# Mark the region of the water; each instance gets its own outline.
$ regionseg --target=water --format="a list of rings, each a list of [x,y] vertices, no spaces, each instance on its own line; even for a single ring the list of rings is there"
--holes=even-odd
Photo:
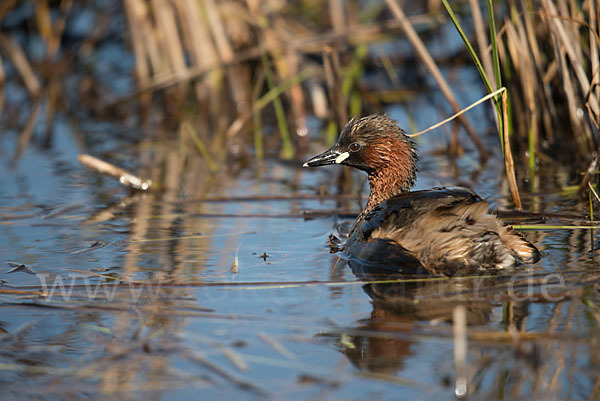
[[[69,129],[56,129],[56,145],[49,151],[32,144],[13,168],[7,157],[0,165],[1,210],[0,260],[17,264],[3,267],[0,279],[4,280],[0,326],[3,332],[0,383],[9,398],[25,396],[59,397],[66,394],[91,397],[186,399],[195,396],[226,398],[322,399],[426,399],[451,398],[454,391],[454,362],[451,318],[454,294],[470,290],[477,280],[426,284],[362,285],[340,254],[330,254],[326,239],[351,219],[336,217],[302,218],[303,211],[332,210],[359,211],[359,201],[328,198],[302,199],[322,186],[330,187],[337,168],[303,170],[296,164],[268,161],[261,176],[249,168],[237,176],[225,176],[200,196],[192,192],[194,180],[181,182],[186,191],[168,190],[154,194],[132,194],[115,182],[77,164],[76,155],[81,151]],[[596,348],[598,305],[594,244],[598,236],[586,230],[558,229],[525,233],[545,253],[541,262],[530,270],[543,274],[561,273],[566,283],[552,287],[557,300],[509,302],[505,286],[468,303],[467,319],[473,338],[468,347],[468,380],[470,394],[479,397],[534,397],[583,398],[595,394],[598,377]],[[417,189],[465,181],[440,174],[448,159],[427,152],[440,143],[433,135],[419,142],[423,155]],[[498,179],[502,167],[496,158],[470,184],[497,205],[507,199]],[[531,209],[588,213],[575,197],[526,197]],[[3,134],[1,146],[7,155],[16,146],[14,133]],[[459,170],[468,174],[475,165],[469,157],[459,160]],[[510,322],[516,326],[514,337],[485,337],[505,333]],[[21,263],[37,272],[7,271]],[[355,175],[354,190],[364,184],[364,176]],[[232,201],[195,201],[215,197]],[[110,217],[101,217],[106,210],[112,210]],[[167,149],[165,158],[176,155]]]

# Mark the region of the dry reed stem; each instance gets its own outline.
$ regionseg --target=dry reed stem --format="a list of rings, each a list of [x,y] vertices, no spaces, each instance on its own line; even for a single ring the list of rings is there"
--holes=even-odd
[[[573,45],[579,43],[578,36],[570,38],[566,27],[554,16],[560,16],[556,9],[555,5],[549,0],[542,0],[545,7],[548,11],[549,22],[553,30],[557,35],[557,37],[560,41],[561,47],[566,53],[580,85],[582,92],[586,95],[590,90],[590,83],[583,68],[583,64],[579,61],[583,58],[577,54],[582,50],[580,48]],[[600,104],[595,95],[591,95],[589,104],[596,115],[600,115]],[[565,3],[561,1],[560,4]]]
[[[323,62],[327,88],[333,103],[336,107],[335,111],[337,118],[338,127],[343,127],[348,120],[348,115],[347,99],[342,95],[341,82],[341,78],[342,74],[341,69],[341,65],[339,57],[339,52],[334,48],[330,47],[326,47],[323,52]]]
[[[221,60],[226,63],[231,62],[235,57],[233,49],[228,37],[217,7],[215,0],[204,0],[205,9],[209,22],[209,26],[215,40],[216,46],[215,46]]]
[[[504,148],[505,154],[504,156],[506,173],[509,186],[516,209],[520,210],[522,209],[522,205],[516,180],[514,167],[514,163],[511,150],[510,141],[508,130],[508,122],[507,93],[505,90],[502,94],[503,110],[503,128]]]
[[[151,0],[153,13],[155,19],[157,23],[157,27],[160,31],[161,44],[163,53],[170,67],[170,71],[177,77],[181,79],[186,69],[185,57],[178,32],[177,25],[178,22],[175,17],[172,6],[168,0]]]
[[[144,12],[137,8],[138,2],[135,0],[124,0],[124,10],[128,21],[128,25],[132,38],[131,44],[132,44],[136,61],[135,66],[135,70],[137,75],[138,81],[143,82],[149,75],[144,57],[144,50],[141,39],[142,35],[140,29],[139,30],[140,25],[138,22],[140,15]]]
[[[234,101],[237,106],[248,103],[249,99],[249,91],[247,82],[244,81],[245,75],[241,65],[237,65],[233,63],[236,57],[235,52],[227,34],[226,30],[215,0],[204,0],[204,6],[207,16],[207,23],[214,39],[215,43],[215,50],[219,57],[219,61],[221,64],[221,69],[225,69]],[[223,65],[230,65],[225,68]]]
[[[582,123],[577,114],[578,108],[579,110],[578,97],[575,91],[576,87],[572,81],[570,72],[568,66],[566,53],[564,47],[559,43],[559,39],[555,37],[553,42],[554,44],[554,48],[559,67],[559,71],[561,74],[568,107],[568,114],[571,122],[571,126],[575,129],[574,137],[578,150],[579,154],[586,154],[587,150],[585,144],[582,140],[580,133],[585,130],[585,126]]]
[[[147,12],[145,5],[138,0],[124,0],[124,7],[128,20],[128,24],[132,37],[132,43],[136,60],[135,69],[139,83],[142,84],[148,80],[150,76],[150,71],[147,61],[146,63],[147,53],[145,42],[147,39],[144,35],[143,28],[145,21],[145,16]]]
[[[308,141],[308,129],[306,123],[306,119],[305,100],[302,87],[299,83],[294,83],[289,90],[289,96],[294,118],[295,131],[300,140],[302,148],[306,148]],[[295,49],[287,49],[285,56],[285,60],[289,68],[287,75],[282,77],[284,79],[289,79],[289,78],[300,75],[301,64],[300,66],[301,56]]]
[[[157,33],[150,28],[145,5],[138,0],[127,0],[126,5],[130,3],[142,8],[142,11],[137,10],[141,17],[135,19],[129,17],[129,23],[133,30],[132,35],[136,30],[144,32],[140,36],[143,40],[134,39],[134,50],[138,59],[140,51],[147,54],[154,73],[151,80],[140,81],[140,86],[137,92],[119,101],[125,101],[142,93],[163,89],[175,85],[182,80],[193,80],[228,67],[258,58],[266,51],[261,45],[237,51],[233,60],[229,62],[214,60],[208,60],[202,65],[193,65],[188,67],[183,76],[179,78],[170,73],[164,72],[157,62],[160,52],[153,44],[156,40]],[[385,33],[396,31],[401,25],[398,21],[393,20],[381,23],[348,27],[338,33],[334,32],[329,32],[299,39],[291,38],[283,43],[284,48],[310,53],[321,53],[324,47],[337,43],[349,43],[353,45],[370,42]],[[428,24],[432,22],[432,18],[427,15],[416,15],[408,18],[412,24]],[[208,59],[211,52],[202,51],[203,57]],[[211,38],[199,42],[210,44]],[[146,55],[140,59],[145,59]]]
[[[48,0],[38,1],[37,2],[35,10],[36,14],[36,21],[40,35],[47,45],[48,58],[53,59],[59,50],[62,34],[66,25],[66,19],[69,9],[72,5],[72,1],[62,1],[60,5],[60,11],[53,25],[52,21],[52,17],[50,9],[48,5]]]
[[[485,73],[490,81],[492,87],[496,87],[495,77],[493,71],[492,61],[490,52],[488,50],[488,44],[487,36],[478,0],[469,0],[470,7],[473,18],[473,21],[476,38],[477,43],[484,68]],[[494,115],[497,119],[497,115],[495,112]]]
[[[526,109],[528,112],[529,119],[525,121],[525,126],[523,132],[527,132],[530,151],[530,158],[535,157],[538,153],[539,120],[538,107],[536,103],[537,98],[536,94],[545,94],[539,87],[539,82],[536,78],[536,72],[535,59],[531,57],[533,52],[528,43],[529,39],[527,35],[526,28],[521,20],[515,15],[513,19],[514,23],[507,24],[507,42],[509,36],[513,35],[518,45],[516,50],[518,59],[522,60],[522,66],[519,72],[522,79],[521,83]],[[535,165],[530,159],[530,170],[533,175]]]
[[[396,18],[401,22],[401,26],[408,39],[415,49],[416,53],[431,73],[434,79],[447,100],[456,113],[460,112],[460,107],[447,82],[428,51],[410,22],[406,17],[400,6],[396,0],[384,0]],[[489,154],[483,144],[466,118],[462,116],[459,116],[460,121],[471,139],[478,149],[481,161],[483,162],[489,158]]]
[[[544,68],[543,56],[536,38],[536,27],[532,19],[533,14],[529,12],[525,12],[523,15],[525,22],[525,27],[527,39],[526,40],[530,50],[530,54],[533,59],[531,63],[537,72],[537,77],[536,81],[538,86],[539,93],[537,93],[538,98],[541,98],[546,109],[546,113],[541,113],[541,118],[546,136],[547,139],[553,140],[554,136],[553,130],[552,117],[556,115],[555,104],[552,100],[550,88],[548,84],[542,78],[544,75],[543,67]],[[526,9],[527,5],[522,6]],[[513,116],[517,116],[515,113]]]
[[[335,33],[339,33],[343,32],[347,25],[346,21],[345,12],[346,7],[343,0],[329,0],[329,10],[331,17],[331,24]]]
[[[212,45],[210,34],[206,25],[198,22],[201,18],[201,13],[199,2],[194,0],[184,0],[175,2],[179,15],[183,32],[182,36],[186,47],[189,51],[191,58],[191,64],[206,68],[213,65],[218,65],[218,57],[215,49]],[[215,70],[204,80],[195,83],[196,95],[197,99],[205,99],[217,96],[220,88],[221,70]]]
[[[588,2],[590,8],[589,13],[589,25],[590,27],[589,32],[590,52],[591,70],[594,73],[592,81],[592,85],[595,85],[595,93],[597,98],[600,99],[600,87],[599,83],[600,81],[599,77],[600,73],[600,44],[598,41],[600,33],[598,30],[600,22],[600,11],[599,9],[600,5],[592,0]],[[600,115],[597,115],[596,123],[596,127],[598,130],[600,123]],[[598,44],[595,46],[592,44],[594,43]]]

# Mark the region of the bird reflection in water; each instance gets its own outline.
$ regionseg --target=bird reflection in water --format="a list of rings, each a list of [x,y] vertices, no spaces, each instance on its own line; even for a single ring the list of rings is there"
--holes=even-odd
[[[405,360],[415,354],[415,346],[419,341],[416,335],[447,336],[452,332],[447,329],[447,324],[452,322],[453,309],[462,304],[466,310],[467,326],[484,326],[492,320],[494,309],[501,305],[499,295],[506,293],[506,285],[509,278],[497,276],[457,277],[407,276],[374,267],[351,259],[348,264],[355,276],[361,281],[370,282],[362,286],[364,291],[372,300],[372,311],[369,318],[359,320],[354,327],[347,327],[325,335],[328,338],[334,340],[336,345],[355,367],[370,373],[390,375],[396,375],[405,369]],[[508,302],[511,312],[511,324],[519,330],[527,314],[528,302]],[[449,384],[449,377],[441,377],[442,382]]]

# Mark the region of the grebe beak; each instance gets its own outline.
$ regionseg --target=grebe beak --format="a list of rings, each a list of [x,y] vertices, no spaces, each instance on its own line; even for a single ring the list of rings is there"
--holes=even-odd
[[[315,167],[328,165],[335,164],[340,164],[347,159],[351,155],[347,152],[342,152],[334,147],[314,157],[308,161],[303,164],[303,167]]]

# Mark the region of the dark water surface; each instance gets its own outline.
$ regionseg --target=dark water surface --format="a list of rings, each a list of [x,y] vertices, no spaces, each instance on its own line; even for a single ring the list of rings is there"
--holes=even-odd
[[[598,395],[598,282],[593,242],[599,238],[588,230],[557,229],[525,233],[545,253],[541,263],[524,270],[536,283],[526,286],[525,274],[500,279],[486,278],[387,284],[363,284],[339,254],[329,254],[328,235],[339,235],[353,219],[332,216],[305,218],[303,213],[336,209],[352,214],[361,208],[358,198],[316,197],[319,187],[335,192],[336,169],[301,170],[300,163],[267,162],[260,174],[254,168],[198,186],[195,193],[168,189],[154,194],[132,194],[113,180],[78,165],[76,155],[82,150],[66,125],[57,134],[51,151],[31,144],[13,167],[8,156],[0,164],[0,252],[2,285],[0,324],[0,384],[6,397],[74,398],[175,399],[201,398],[238,399],[428,399],[453,398],[455,376],[452,313],[456,303],[466,304],[469,338],[467,358],[469,392],[478,398],[593,398]],[[447,157],[431,153],[445,142],[442,135],[420,138],[422,157],[418,189],[438,185],[469,184],[501,209],[508,198],[502,179],[502,165],[496,157],[472,180],[479,166],[469,155],[458,160],[458,176],[453,179]],[[554,195],[560,171],[538,179],[537,190],[548,195],[523,194],[527,210],[586,214],[586,206],[574,197]],[[16,134],[7,131],[0,139],[4,155],[9,156],[16,145]],[[519,298],[508,296],[508,286],[520,282]],[[365,179],[357,173],[351,193],[357,194]],[[550,284],[548,298],[540,296],[544,279]],[[163,145],[166,160],[178,153]],[[362,273],[361,280],[390,278]],[[182,173],[189,185],[194,175]],[[27,268],[8,272],[23,263]],[[115,148],[116,157],[127,158]]]

